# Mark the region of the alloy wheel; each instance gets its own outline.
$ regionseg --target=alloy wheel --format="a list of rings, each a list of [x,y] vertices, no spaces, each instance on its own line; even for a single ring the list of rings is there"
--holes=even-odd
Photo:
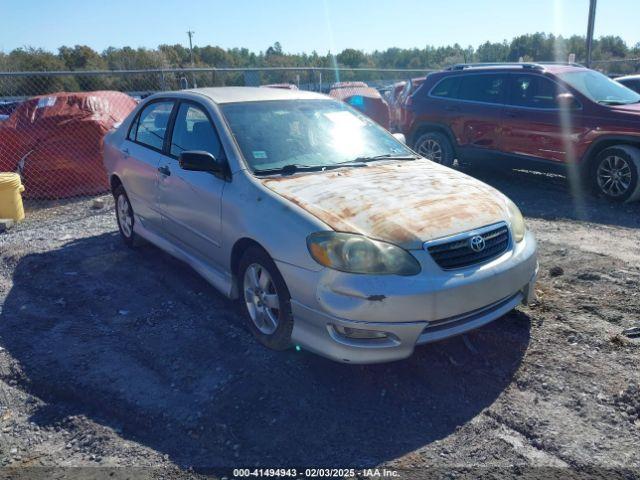
[[[417,152],[423,157],[429,160],[433,161],[437,163],[442,163],[442,157],[443,153],[441,145],[436,141],[432,139],[427,139],[421,143],[418,147]]]
[[[117,210],[117,217],[119,225],[125,237],[130,238],[133,232],[133,219],[130,206],[128,200],[124,194],[120,194],[118,197],[116,206]]]
[[[632,180],[632,175],[631,168],[626,159],[616,155],[611,155],[604,158],[599,165],[596,174],[598,186],[602,192],[611,197],[619,197],[625,194],[631,186]]]
[[[280,303],[275,284],[267,269],[257,263],[252,263],[245,271],[243,282],[244,297],[247,309],[252,321],[258,330],[266,335],[271,335],[278,329]]]

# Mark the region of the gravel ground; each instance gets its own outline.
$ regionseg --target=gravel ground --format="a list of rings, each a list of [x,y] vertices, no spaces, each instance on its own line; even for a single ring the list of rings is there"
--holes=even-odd
[[[486,477],[526,474],[567,479],[571,470],[593,476],[628,478],[640,477],[640,339],[625,338],[621,331],[640,322],[640,206],[617,206],[590,198],[573,203],[565,177],[518,171],[469,170],[515,199],[539,239],[541,269],[537,302],[468,335],[419,348],[409,360],[384,365],[360,366],[337,364],[303,351],[271,352],[255,342],[243,324],[238,305],[224,298],[187,267],[150,245],[130,251],[117,235],[112,200],[106,196],[104,208],[94,210],[89,199],[32,211],[25,222],[0,237],[0,473],[33,478],[99,478],[108,471],[112,478],[184,478],[218,474],[226,467],[280,466],[383,467],[395,469],[407,478],[429,477],[435,472]]]

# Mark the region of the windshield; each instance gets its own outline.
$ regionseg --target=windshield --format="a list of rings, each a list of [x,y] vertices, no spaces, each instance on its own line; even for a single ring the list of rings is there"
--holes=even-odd
[[[587,97],[596,102],[606,104],[627,104],[640,102],[640,95],[626,87],[612,80],[606,76],[598,72],[591,70],[581,70],[562,73],[558,74],[561,79]]]
[[[254,172],[277,169],[292,165],[303,167],[316,167],[329,166],[376,157],[415,157],[414,153],[379,126],[341,102],[330,100],[283,100],[279,101],[249,102],[223,105],[222,110],[246,161]]]

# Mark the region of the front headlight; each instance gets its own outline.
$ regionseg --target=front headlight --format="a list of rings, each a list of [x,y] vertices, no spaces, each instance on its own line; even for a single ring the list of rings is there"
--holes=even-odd
[[[421,270],[419,263],[409,252],[397,246],[384,242],[373,240],[361,235],[335,232],[318,232],[310,235],[307,239],[307,245],[312,258],[323,266],[348,273],[414,275],[418,274]]]
[[[526,227],[524,219],[522,214],[519,209],[514,202],[507,198],[506,200],[511,228],[515,241],[518,242],[522,241],[524,239]]]

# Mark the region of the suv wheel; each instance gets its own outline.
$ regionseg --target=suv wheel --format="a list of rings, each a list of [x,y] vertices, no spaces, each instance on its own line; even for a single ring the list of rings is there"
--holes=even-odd
[[[640,149],[630,146],[623,145],[607,148],[598,154],[592,166],[592,183],[596,192],[611,200],[622,202],[636,200],[640,195],[640,185],[639,181],[640,165]]]
[[[453,147],[447,136],[439,132],[428,132],[419,136],[414,146],[414,150],[420,155],[425,158],[448,167],[453,165],[454,156]]]
[[[268,254],[263,249],[256,247],[251,247],[245,253],[240,261],[238,278],[241,286],[241,301],[250,330],[259,341],[267,347],[276,350],[285,350],[291,346],[291,334],[293,327],[293,318],[291,310],[290,295],[285,283],[275,264]]]

